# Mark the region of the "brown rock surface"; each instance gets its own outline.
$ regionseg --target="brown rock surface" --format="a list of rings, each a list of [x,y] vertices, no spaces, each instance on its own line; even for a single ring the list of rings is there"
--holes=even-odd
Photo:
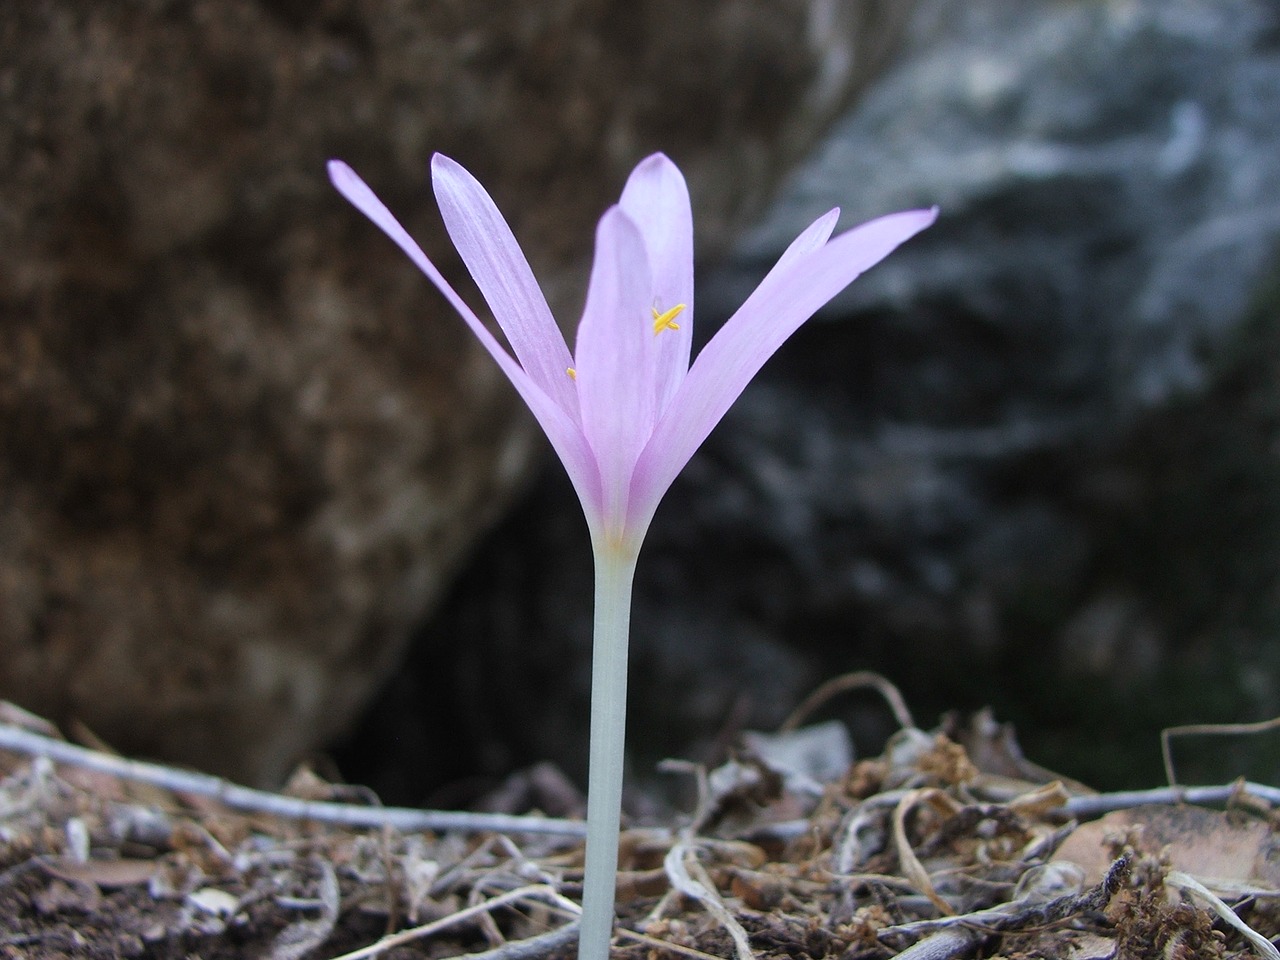
[[[664,148],[689,174],[706,249],[713,249],[880,61],[905,4],[756,0],[691,5],[680,0],[498,0],[479,17],[472,2],[237,0],[28,1],[10,6],[0,24],[0,603],[0,695],[60,720],[79,719],[119,748],[177,759],[257,782],[276,780],[299,755],[342,726],[396,661],[409,625],[427,610],[469,546],[524,476],[539,442],[498,373],[405,261],[327,187],[322,162],[333,154],[351,161],[456,277],[425,182],[433,149],[459,157],[489,186],[531,254],[560,316],[574,317],[593,223],[639,155]]]

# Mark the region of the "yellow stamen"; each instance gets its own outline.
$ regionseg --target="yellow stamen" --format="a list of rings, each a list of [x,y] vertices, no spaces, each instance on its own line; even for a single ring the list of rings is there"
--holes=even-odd
[[[659,335],[664,329],[679,330],[679,326],[673,319],[686,309],[686,304],[680,304],[660,314],[656,307],[652,308],[654,336]]]
[[[566,368],[566,372],[570,379],[577,380],[577,373],[575,369],[571,367]]]

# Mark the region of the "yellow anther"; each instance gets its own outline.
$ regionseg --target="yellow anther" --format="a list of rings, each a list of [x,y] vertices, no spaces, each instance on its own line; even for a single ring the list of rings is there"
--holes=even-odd
[[[686,309],[686,304],[680,304],[660,314],[656,307],[652,308],[653,320],[653,329],[655,337],[665,329],[680,330],[679,326],[673,319]]]
[[[570,379],[577,380],[577,373],[575,369],[571,367],[566,368],[566,372]]]

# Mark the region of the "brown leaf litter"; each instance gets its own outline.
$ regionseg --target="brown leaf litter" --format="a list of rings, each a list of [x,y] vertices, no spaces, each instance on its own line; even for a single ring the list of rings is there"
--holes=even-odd
[[[752,734],[734,759],[714,770],[673,762],[698,784],[698,808],[681,822],[629,828],[622,837],[614,960],[670,958],[932,960],[965,957],[1112,960],[1280,957],[1270,940],[1280,934],[1280,845],[1276,830],[1280,789],[1249,784],[1100,795],[1023,759],[1011,731],[984,713],[928,733],[915,727],[896,692],[881,679],[861,675],[825,693],[870,685],[885,694],[902,727],[879,757],[852,762],[843,729],[829,723],[802,727],[798,715],[776,734]],[[84,958],[330,960],[441,958],[467,955],[499,960],[572,957],[582,876],[581,822],[544,817],[384,809],[362,792],[301,775],[283,794],[270,794],[68,743],[44,722],[6,704],[0,707],[0,959]]]

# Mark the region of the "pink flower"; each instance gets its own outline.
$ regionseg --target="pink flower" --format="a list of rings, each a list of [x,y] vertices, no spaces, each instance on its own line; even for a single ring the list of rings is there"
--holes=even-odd
[[[693,305],[692,220],[687,189],[678,168],[662,154],[651,155],[635,168],[618,203],[601,217],[586,302],[572,355],[509,227],[482,186],[456,162],[437,154],[432,161],[432,179],[446,228],[510,345],[513,357],[454,290],[367,185],[345,163],[329,162],[332,183],[408,254],[461,315],[528,404],[564,464],[581,501],[591,533],[596,571],[588,804],[583,913],[579,945],[580,960],[607,960],[612,923],[622,782],[630,600],[636,559],[654,512],[673,480],[765,361],[807,319],[860,274],[936,219],[934,209],[885,216],[830,239],[839,211],[832,210],[800,234],[753,293],[690,364]]]
[[[572,356],[513,233],[482,186],[456,162],[437,153],[432,160],[432,179],[445,226],[515,355],[501,345],[365,183],[344,162],[330,161],[329,172],[335,187],[403,249],[452,304],[508,376],[541,425],[568,472],[582,504],[594,541],[637,550],[658,504],[673,480],[765,361],[807,319],[858,276],[935,219],[934,209],[883,216],[829,240],[839,210],[821,217],[797,237],[755,291],[689,365],[693,309],[692,217],[686,184],[677,167],[663,154],[650,155],[633,170],[619,202],[600,219],[585,307]]]

